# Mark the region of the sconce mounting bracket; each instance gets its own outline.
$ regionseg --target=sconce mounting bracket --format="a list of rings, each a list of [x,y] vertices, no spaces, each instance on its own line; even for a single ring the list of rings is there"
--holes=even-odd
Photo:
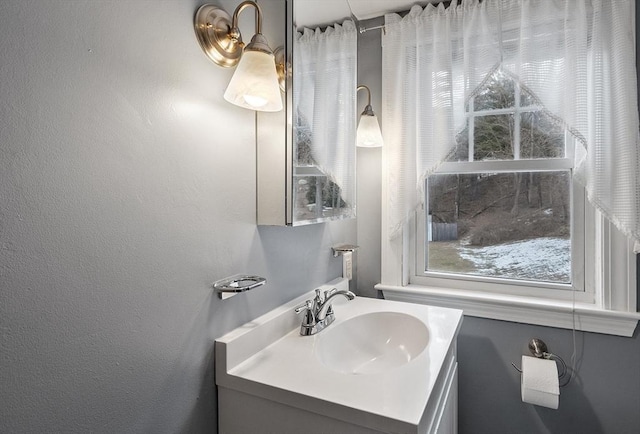
[[[244,46],[240,36],[236,39],[231,37],[232,21],[231,16],[224,10],[214,5],[209,4],[205,4],[197,10],[194,22],[194,26],[196,35],[201,47],[210,59],[220,66],[227,67],[233,67],[239,62]]]

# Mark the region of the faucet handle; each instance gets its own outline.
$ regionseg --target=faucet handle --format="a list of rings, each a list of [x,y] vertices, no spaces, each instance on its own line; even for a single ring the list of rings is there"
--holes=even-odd
[[[314,303],[312,300],[306,300],[304,303],[294,308],[295,314],[299,314],[304,312],[304,317],[302,323],[302,327],[307,327],[312,326],[315,322],[315,315],[313,311],[313,307]]]
[[[302,304],[300,305],[295,307],[294,310],[296,314],[300,314],[306,310],[311,311],[313,304],[312,300],[307,300]]]
[[[326,290],[324,293],[324,299],[325,301],[329,299],[334,293],[338,291],[337,288],[333,288],[329,290]],[[329,306],[326,313],[328,315],[332,315],[333,313],[333,307],[334,306],[330,305]]]
[[[325,300],[330,297],[333,293],[337,292],[337,288],[333,288],[324,292],[324,296]]]

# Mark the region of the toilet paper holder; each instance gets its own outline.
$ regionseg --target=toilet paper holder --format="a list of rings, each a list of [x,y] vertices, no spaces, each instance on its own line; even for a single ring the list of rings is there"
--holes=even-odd
[[[563,359],[555,354],[549,352],[547,346],[545,342],[538,338],[532,338],[528,344],[528,348],[532,355],[538,358],[550,359],[560,363],[562,369],[561,370],[558,375],[558,378],[561,379],[567,374],[567,366]],[[522,370],[514,363],[512,361],[512,367],[522,374]],[[559,386],[562,387],[567,384]]]

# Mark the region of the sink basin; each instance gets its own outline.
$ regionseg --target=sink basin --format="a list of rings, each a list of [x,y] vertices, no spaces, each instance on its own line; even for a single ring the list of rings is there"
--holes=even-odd
[[[429,336],[428,330],[424,323],[415,317],[410,315],[398,312],[386,312],[382,311],[363,314],[332,325],[318,335],[315,350],[316,357],[327,367],[335,371],[346,374],[374,374],[384,372],[404,365],[410,362],[422,353],[428,344]]]

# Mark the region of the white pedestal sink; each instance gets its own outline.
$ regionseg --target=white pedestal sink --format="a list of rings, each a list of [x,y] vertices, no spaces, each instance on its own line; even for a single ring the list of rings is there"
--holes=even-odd
[[[229,333],[216,341],[216,382],[218,386],[219,432],[224,433],[428,433],[454,434],[457,429],[456,337],[462,320],[462,312],[458,310],[358,297],[352,301],[341,300],[334,303],[336,321],[315,336],[299,336],[300,319],[293,311],[294,307],[314,295],[310,292]],[[322,289],[346,289],[348,282],[338,278]]]

